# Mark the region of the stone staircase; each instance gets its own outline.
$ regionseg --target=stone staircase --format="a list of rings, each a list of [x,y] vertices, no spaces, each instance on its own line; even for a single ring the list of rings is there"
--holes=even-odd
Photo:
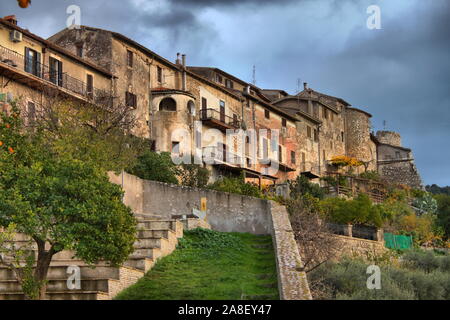
[[[108,300],[113,298],[121,291],[134,283],[153,267],[158,259],[168,255],[174,251],[178,243],[178,239],[183,237],[183,222],[173,219],[169,220],[151,215],[137,214],[138,224],[138,230],[137,239],[134,245],[135,250],[126,262],[120,267],[112,267],[102,261],[93,268],[82,261],[74,257],[74,253],[70,251],[63,251],[54,256],[48,272],[47,300]],[[5,266],[0,266],[0,300],[20,300],[24,299],[19,283],[15,279],[15,274]],[[80,268],[81,274],[81,289],[68,290],[67,281],[70,276],[67,269],[71,266],[76,266]],[[18,234],[14,241],[18,247],[28,239],[24,235]]]

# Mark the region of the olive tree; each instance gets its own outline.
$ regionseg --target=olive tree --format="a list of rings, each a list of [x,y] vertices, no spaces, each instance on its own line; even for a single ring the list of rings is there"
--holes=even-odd
[[[17,109],[13,108],[12,115],[1,114],[0,126],[0,227],[10,230],[12,225],[15,231],[25,235],[34,242],[33,251],[37,253],[32,275],[35,291],[30,293],[28,297],[44,299],[46,290],[46,279],[50,264],[55,254],[64,250],[72,250],[76,257],[91,265],[99,261],[105,261],[114,266],[120,265],[132,253],[136,230],[136,221],[130,209],[122,203],[123,192],[120,187],[109,182],[106,172],[103,168],[92,161],[75,159],[68,154],[55,152],[53,148],[39,131],[35,131],[31,134],[24,129]],[[30,264],[29,259],[22,265],[15,263],[11,255],[3,254],[0,262],[14,270],[19,281],[24,288],[23,268]],[[14,243],[13,238],[8,241],[0,241],[0,245],[7,243]]]

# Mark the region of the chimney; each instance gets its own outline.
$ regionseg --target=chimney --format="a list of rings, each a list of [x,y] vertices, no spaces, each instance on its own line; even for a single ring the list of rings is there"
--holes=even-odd
[[[17,25],[17,19],[15,15],[8,15],[10,16],[5,16],[3,19],[12,24]]]
[[[303,83],[304,86],[304,90],[307,90],[308,88],[308,83],[306,82]]]
[[[182,75],[182,90],[185,91],[187,90],[187,82],[186,65],[186,54],[182,54],[182,70],[183,68]]]
[[[179,65],[181,64],[180,55],[180,53],[177,53],[177,55],[176,64]]]

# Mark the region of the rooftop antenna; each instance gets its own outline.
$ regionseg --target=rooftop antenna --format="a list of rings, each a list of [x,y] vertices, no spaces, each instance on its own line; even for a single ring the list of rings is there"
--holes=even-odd
[[[253,78],[252,82],[255,87],[256,85],[256,65],[253,65]]]
[[[301,91],[301,78],[297,78],[297,93],[298,95]]]

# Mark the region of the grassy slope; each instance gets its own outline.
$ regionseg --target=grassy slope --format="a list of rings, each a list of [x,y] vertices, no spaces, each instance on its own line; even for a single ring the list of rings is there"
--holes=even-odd
[[[118,295],[115,299],[124,300],[213,300],[268,299],[278,299],[276,268],[274,253],[270,236],[257,236],[249,234],[229,233],[223,233],[201,229],[185,232],[185,236],[174,253],[160,260],[148,274],[135,284]]]

